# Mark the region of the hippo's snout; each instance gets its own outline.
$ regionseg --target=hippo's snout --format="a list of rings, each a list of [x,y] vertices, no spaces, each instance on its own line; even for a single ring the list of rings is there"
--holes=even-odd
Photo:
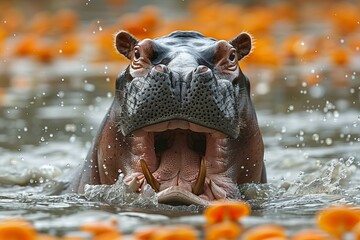
[[[122,132],[125,136],[137,130],[148,126],[166,121],[177,120],[184,120],[208,128],[218,131],[227,135],[232,138],[236,138],[240,131],[241,123],[236,106],[240,100],[235,92],[232,82],[225,79],[217,79],[212,71],[208,66],[200,65],[185,73],[179,74],[178,69],[175,71],[163,64],[159,64],[152,67],[148,74],[133,79],[129,84],[127,91],[124,91],[124,103],[119,118],[119,125]]]

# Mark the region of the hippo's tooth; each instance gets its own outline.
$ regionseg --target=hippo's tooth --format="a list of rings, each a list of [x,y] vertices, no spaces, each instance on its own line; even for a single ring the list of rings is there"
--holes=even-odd
[[[206,174],[206,169],[205,158],[202,158],[200,163],[200,167],[198,177],[196,181],[192,186],[192,191],[195,195],[199,195],[203,192],[205,180]]]
[[[129,189],[134,192],[140,192],[140,189],[144,183],[144,179],[139,180],[138,177],[134,177],[136,178],[132,178],[134,179],[132,180],[131,181],[128,186],[129,186]]]
[[[213,193],[214,198],[218,200],[220,199],[224,199],[226,198],[226,194],[223,189],[222,189],[212,181],[210,179],[209,181],[209,185],[212,195]]]
[[[160,188],[160,184],[151,173],[149,169],[145,160],[141,159],[140,158],[140,162],[143,173],[145,178],[147,182],[155,191],[155,192],[159,192]]]

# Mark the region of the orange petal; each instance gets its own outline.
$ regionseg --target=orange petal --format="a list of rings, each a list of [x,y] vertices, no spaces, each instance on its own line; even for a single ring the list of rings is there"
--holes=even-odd
[[[117,225],[116,221],[112,222],[96,222],[84,224],[84,225],[80,227],[80,230],[92,233],[94,236],[98,236],[103,234],[108,233],[120,234],[120,231],[118,230],[116,225]]]
[[[262,225],[250,229],[246,231],[243,237],[243,240],[268,240],[273,239],[271,240],[280,239],[287,239],[286,236],[284,228],[280,226],[274,225]]]
[[[13,220],[8,220],[0,222],[0,239],[23,240],[35,240],[36,238],[36,232],[33,227],[30,223],[24,220],[18,219],[11,219]]]
[[[343,47],[335,47],[330,53],[330,57],[332,62],[337,65],[343,65],[347,64],[350,60],[350,56],[351,52],[347,49]]]
[[[353,238],[354,239],[355,239],[359,240],[360,238],[360,221],[359,224],[358,222],[352,230]]]
[[[166,227],[156,227],[148,228],[139,232],[135,233],[135,239],[144,240],[183,240],[181,239],[193,240],[197,239],[197,233],[196,231],[193,227],[189,226],[168,226]]]
[[[121,235],[120,233],[116,232],[104,232],[106,233],[99,234],[95,236],[93,240],[116,240],[120,239]]]
[[[317,225],[323,230],[339,238],[352,229],[356,224],[360,222],[360,214],[359,210],[356,210],[348,206],[332,206],[320,211],[317,215]]]
[[[60,32],[64,33],[68,33],[73,31],[76,29],[78,22],[78,13],[70,9],[62,9],[57,12],[54,17],[54,23]]]
[[[151,227],[148,227],[144,229],[139,230],[134,233],[135,239],[142,240],[147,240],[151,239],[152,235],[156,232],[158,228],[162,228],[161,227],[155,226]]]
[[[185,239],[189,240],[193,240],[197,239],[197,233],[195,229],[193,227],[189,226],[179,226],[175,227],[172,227],[168,228],[168,231],[162,231],[158,233],[153,237],[150,239],[155,240],[181,240]]]
[[[205,240],[229,239],[237,239],[240,235],[242,231],[242,227],[238,224],[234,222],[230,221],[225,221],[218,223],[209,225],[205,230]]]
[[[224,201],[219,201],[215,203],[216,204],[210,206],[204,211],[204,215],[208,223],[212,224],[215,223],[221,222],[225,220],[237,221],[241,218],[249,215],[251,210],[249,205],[247,203],[240,201],[234,201],[222,200]]]
[[[331,237],[325,235],[324,232],[319,231],[321,230],[312,229],[308,229],[310,230],[304,230],[299,232],[292,236],[291,240],[330,240],[333,238],[329,238]]]
[[[61,239],[53,236],[52,236],[44,234],[39,234],[41,235],[37,235],[36,240],[59,240]],[[73,239],[76,240],[84,240],[82,239]]]
[[[84,240],[86,239],[81,237],[77,237],[67,236],[69,237],[64,237],[60,239],[62,240]]]

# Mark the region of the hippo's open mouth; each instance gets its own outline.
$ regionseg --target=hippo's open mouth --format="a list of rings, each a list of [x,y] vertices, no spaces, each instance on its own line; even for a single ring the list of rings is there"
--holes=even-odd
[[[133,138],[135,149],[133,149],[134,158],[133,159],[134,169],[132,173],[127,175],[124,180],[134,191],[141,191],[145,181],[158,193],[158,200],[163,203],[182,204],[190,204],[194,203],[206,205],[208,201],[225,198],[232,194],[236,188],[236,185],[228,173],[229,169],[227,162],[227,136],[215,130],[211,129],[183,120],[172,120],[145,127],[133,133]]]

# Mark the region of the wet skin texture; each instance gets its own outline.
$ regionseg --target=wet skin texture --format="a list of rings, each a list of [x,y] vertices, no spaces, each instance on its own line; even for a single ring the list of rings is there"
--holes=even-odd
[[[230,41],[218,40],[205,37],[199,33],[178,31],[163,37],[139,41],[127,32],[122,31],[117,34],[115,39],[116,49],[132,62],[117,78],[115,96],[114,100],[101,125],[92,147],[80,172],[70,187],[70,191],[83,193],[85,184],[113,184],[118,178],[120,172],[124,177],[124,181],[134,192],[141,192],[147,182],[159,195],[159,201],[167,203],[187,204],[209,202],[221,198],[232,198],[237,190],[238,184],[247,183],[266,183],[266,175],[263,160],[264,147],[255,112],[250,97],[250,84],[237,62],[250,53],[252,44],[251,37],[246,33],[241,33]]]

